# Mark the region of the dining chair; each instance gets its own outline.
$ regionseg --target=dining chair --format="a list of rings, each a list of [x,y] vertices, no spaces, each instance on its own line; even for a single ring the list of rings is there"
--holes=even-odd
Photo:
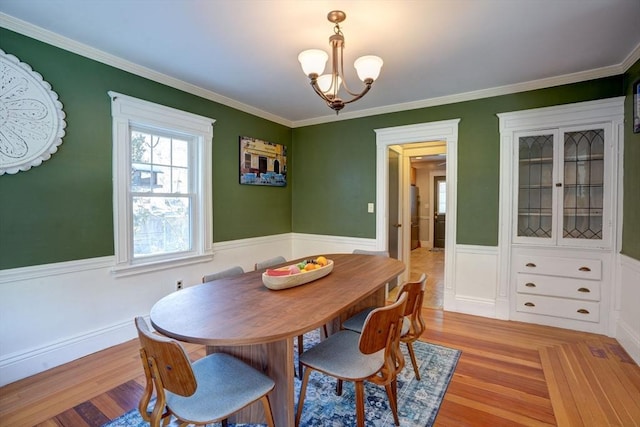
[[[282,256],[278,256],[259,262],[255,263],[255,271],[264,270],[268,268],[276,265],[285,263],[286,259]],[[302,335],[297,336],[297,340],[298,356],[300,356],[304,349],[304,336]],[[298,362],[298,377],[301,378],[302,376],[302,365]],[[323,327],[324,337],[328,336],[328,330],[326,324]]]
[[[406,344],[417,380],[421,379],[415,354],[413,347],[413,343],[418,340],[425,329],[425,322],[422,316],[422,306],[426,285],[427,276],[424,272],[417,281],[406,283],[400,288],[397,299],[406,293],[408,297],[402,325],[400,341]],[[361,311],[343,322],[342,327],[345,329],[357,332],[361,332],[368,314],[375,308],[371,307]]]
[[[235,266],[224,270],[203,276],[202,283],[204,283],[224,278],[233,277],[239,275],[244,274],[244,270],[239,266]]]
[[[286,259],[282,256],[278,256],[259,262],[255,263],[255,270],[264,270],[275,265],[282,264],[286,262]]]
[[[369,255],[384,256],[389,257],[389,252],[387,251],[366,250],[359,249],[354,249],[352,253],[355,254],[362,254]]]
[[[404,366],[404,359],[399,349],[400,330],[408,297],[404,293],[397,301],[390,305],[378,308],[368,314],[361,334],[350,330],[340,330],[302,354],[300,360],[305,369],[298,402],[295,425],[299,427],[309,376],[314,370],[336,378],[340,381],[353,381],[355,385],[357,427],[364,427],[364,380],[385,387],[395,424],[399,425],[397,410],[397,374]]]
[[[267,425],[273,427],[274,423],[268,393],[274,389],[275,381],[236,358],[224,353],[213,353],[192,363],[181,345],[175,340],[151,332],[145,320],[141,317],[136,317],[135,322],[141,347],[140,352],[146,379],[146,386],[138,407],[141,417],[153,427],[159,427],[162,419],[163,425],[167,424],[171,415],[175,416],[180,422],[180,426],[191,424],[201,425],[222,421],[223,425],[227,425],[227,418],[241,409],[258,400],[262,402]],[[147,409],[155,388],[156,402],[151,413]]]

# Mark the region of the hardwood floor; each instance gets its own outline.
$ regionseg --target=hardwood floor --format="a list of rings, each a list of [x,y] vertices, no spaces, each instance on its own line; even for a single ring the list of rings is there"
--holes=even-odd
[[[609,425],[640,426],[640,369],[629,357],[615,340],[604,336],[523,323],[496,320],[424,308],[423,312],[427,325],[423,340],[461,350],[462,354],[436,420],[437,426],[604,426]],[[69,427],[98,426],[136,407],[144,382],[136,339],[0,388],[0,426],[62,426]],[[193,360],[202,357],[205,351],[201,346],[188,344],[186,348]]]
[[[426,290],[423,302],[423,307],[428,308],[440,309],[443,307],[444,295],[444,251],[434,251],[422,247],[414,249],[410,253],[410,275],[409,280],[417,280],[423,272],[427,274]]]

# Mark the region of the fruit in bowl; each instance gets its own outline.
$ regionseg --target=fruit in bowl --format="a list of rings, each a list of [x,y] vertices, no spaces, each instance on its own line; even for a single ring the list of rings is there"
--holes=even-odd
[[[325,276],[331,272],[333,268],[333,261],[327,259],[323,256],[316,257],[318,258],[305,260],[299,263],[274,269],[267,269],[262,275],[263,284],[270,289],[274,290],[285,289],[311,282]]]

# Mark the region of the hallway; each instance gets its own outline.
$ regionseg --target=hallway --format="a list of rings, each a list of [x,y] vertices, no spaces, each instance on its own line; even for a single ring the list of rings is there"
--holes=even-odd
[[[409,280],[413,281],[418,279],[423,272],[427,274],[427,280],[425,293],[423,303],[423,308],[439,309],[443,309],[444,281],[444,250],[432,251],[427,248],[421,247],[411,250],[410,259],[410,275]],[[389,293],[388,300],[394,301],[396,297],[397,287]]]

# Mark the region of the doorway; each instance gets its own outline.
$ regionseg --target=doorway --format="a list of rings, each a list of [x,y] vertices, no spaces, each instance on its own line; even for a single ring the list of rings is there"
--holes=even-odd
[[[446,181],[444,202],[446,207],[446,220],[444,224],[444,251],[439,251],[442,274],[433,273],[429,275],[435,280],[440,276],[439,280],[443,289],[440,293],[442,303],[440,307],[446,309],[448,301],[454,301],[453,271],[455,271],[455,260],[453,256],[456,237],[455,223],[457,160],[457,140],[459,119],[375,130],[377,150],[376,161],[377,180],[376,201],[376,234],[377,248],[381,250],[389,250],[388,232],[389,228],[389,206],[395,202],[389,198],[389,148],[400,149],[404,160],[401,164],[401,186],[400,197],[402,223],[410,224],[409,187],[410,156],[419,154],[414,150],[432,148],[437,144],[444,148],[447,156]],[[410,280],[412,270],[416,270],[412,264],[428,268],[425,260],[421,261],[415,256],[412,263],[412,252],[409,245],[411,226],[399,227],[400,232],[408,235],[403,239],[405,243],[398,249],[399,257],[408,267],[400,280],[405,281]],[[423,256],[432,254],[429,248],[419,247],[413,251],[421,251]],[[431,257],[437,263],[437,257]]]

